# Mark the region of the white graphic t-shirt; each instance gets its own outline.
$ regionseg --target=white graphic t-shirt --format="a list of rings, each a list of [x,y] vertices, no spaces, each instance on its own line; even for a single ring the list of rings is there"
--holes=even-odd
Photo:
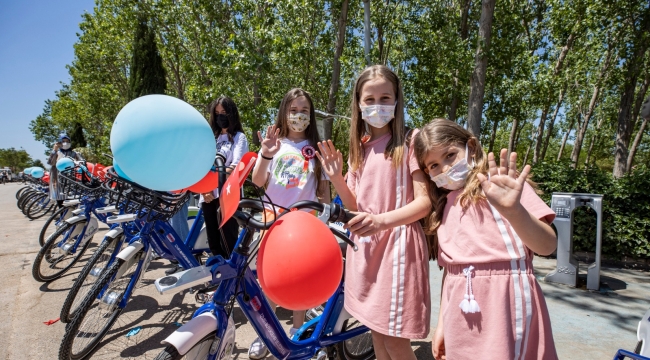
[[[266,193],[273,202],[279,205],[287,207],[298,201],[303,200],[317,201],[316,192],[318,184],[314,171],[317,159],[315,157],[306,162],[305,158],[302,154],[302,149],[309,144],[308,139],[297,143],[285,138],[281,140],[280,150],[274,156],[268,171],[270,177]],[[327,176],[323,173],[320,180],[327,180]],[[267,208],[271,208],[269,204]]]

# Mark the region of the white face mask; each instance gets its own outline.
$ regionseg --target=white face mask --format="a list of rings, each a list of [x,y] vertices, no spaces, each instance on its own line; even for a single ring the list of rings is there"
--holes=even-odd
[[[458,190],[464,186],[468,175],[475,165],[474,161],[472,161],[472,166],[468,165],[467,157],[469,156],[467,143],[466,146],[466,157],[462,159],[455,164],[447,171],[435,176],[430,176],[432,181],[434,181],[439,188],[444,188],[450,190]]]
[[[362,118],[367,124],[376,128],[382,128],[388,124],[394,117],[395,105],[375,105],[365,106],[359,105],[362,114]]]
[[[63,148],[61,149],[68,150],[71,146],[72,145],[68,142],[63,142],[61,146]]]
[[[310,116],[303,113],[298,113],[294,114],[289,114],[288,119],[288,125],[291,130],[295,132],[301,132],[305,130],[309,126],[310,122]]]

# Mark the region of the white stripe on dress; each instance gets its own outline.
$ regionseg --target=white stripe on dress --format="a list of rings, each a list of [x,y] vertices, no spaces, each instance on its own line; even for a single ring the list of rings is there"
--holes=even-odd
[[[509,254],[511,258],[511,269],[515,299],[515,355],[514,359],[518,360],[521,354],[521,347],[524,329],[523,319],[521,285],[519,279],[520,270],[517,265],[517,260],[521,258],[515,252],[512,240],[507,232],[506,226],[497,210],[489,203],[492,212]],[[524,294],[527,299],[530,294]],[[529,325],[528,318],[527,320],[527,326]],[[527,277],[525,273],[523,277]]]
[[[399,262],[399,278],[397,310],[397,315],[395,336],[400,337],[402,328],[403,301],[405,286],[405,266],[406,258],[405,254],[406,248],[406,225],[400,225],[399,247],[400,251]],[[400,207],[406,206],[407,196],[407,165],[406,167],[407,154],[404,154],[403,158],[403,162],[400,169],[402,173],[402,183],[401,190],[402,194]]]
[[[392,230],[391,234],[394,242],[393,247],[393,259],[391,295],[391,302],[389,316],[389,326],[388,328],[389,336],[396,336],[396,320],[398,304],[398,294],[399,258],[399,251],[400,227],[397,227]],[[401,204],[401,193],[400,189],[402,181],[401,175],[401,171],[396,171],[396,203],[395,208],[399,208]]]

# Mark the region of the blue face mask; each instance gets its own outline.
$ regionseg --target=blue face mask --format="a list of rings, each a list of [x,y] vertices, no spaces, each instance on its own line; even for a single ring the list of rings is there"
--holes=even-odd
[[[457,162],[449,169],[445,172],[435,176],[431,176],[431,180],[435,182],[437,187],[449,190],[457,190],[461,188],[465,185],[467,177],[475,165],[474,160],[472,166],[468,165],[467,157],[469,156],[467,143],[466,145],[466,157]]]

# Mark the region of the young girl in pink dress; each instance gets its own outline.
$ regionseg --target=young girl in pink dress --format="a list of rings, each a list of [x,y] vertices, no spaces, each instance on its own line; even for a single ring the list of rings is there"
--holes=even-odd
[[[525,166],[520,175],[516,170],[516,153],[511,153],[508,161],[505,148],[500,153],[500,166],[496,165],[493,152],[486,156],[477,139],[456,123],[443,119],[436,119],[424,127],[413,141],[418,164],[430,175],[429,192],[434,211],[425,221],[425,230],[429,233],[437,232],[438,264],[444,268],[442,298],[438,324],[433,339],[433,351],[435,359],[557,359],[547,307],[540,287],[535,278],[532,265],[533,253],[548,255],[556,249],[556,236],[550,225],[555,215],[526,181],[531,166]]]
[[[360,246],[356,253],[349,248],[346,255],[345,308],[353,316],[372,331],[373,344],[377,359],[416,360],[409,339],[421,339],[428,335],[430,324],[430,302],[428,261],[429,255],[423,231],[419,221],[431,212],[431,204],[426,192],[426,177],[415,159],[413,149],[406,140],[413,134],[408,134],[404,122],[404,100],[398,77],[385,66],[372,66],[362,72],[354,86],[350,135],[349,175],[346,183],[342,175],[342,155],[333,145],[331,141],[319,143],[320,151],[317,155],[346,208],[359,212],[346,226],[352,233],[351,239]]]

